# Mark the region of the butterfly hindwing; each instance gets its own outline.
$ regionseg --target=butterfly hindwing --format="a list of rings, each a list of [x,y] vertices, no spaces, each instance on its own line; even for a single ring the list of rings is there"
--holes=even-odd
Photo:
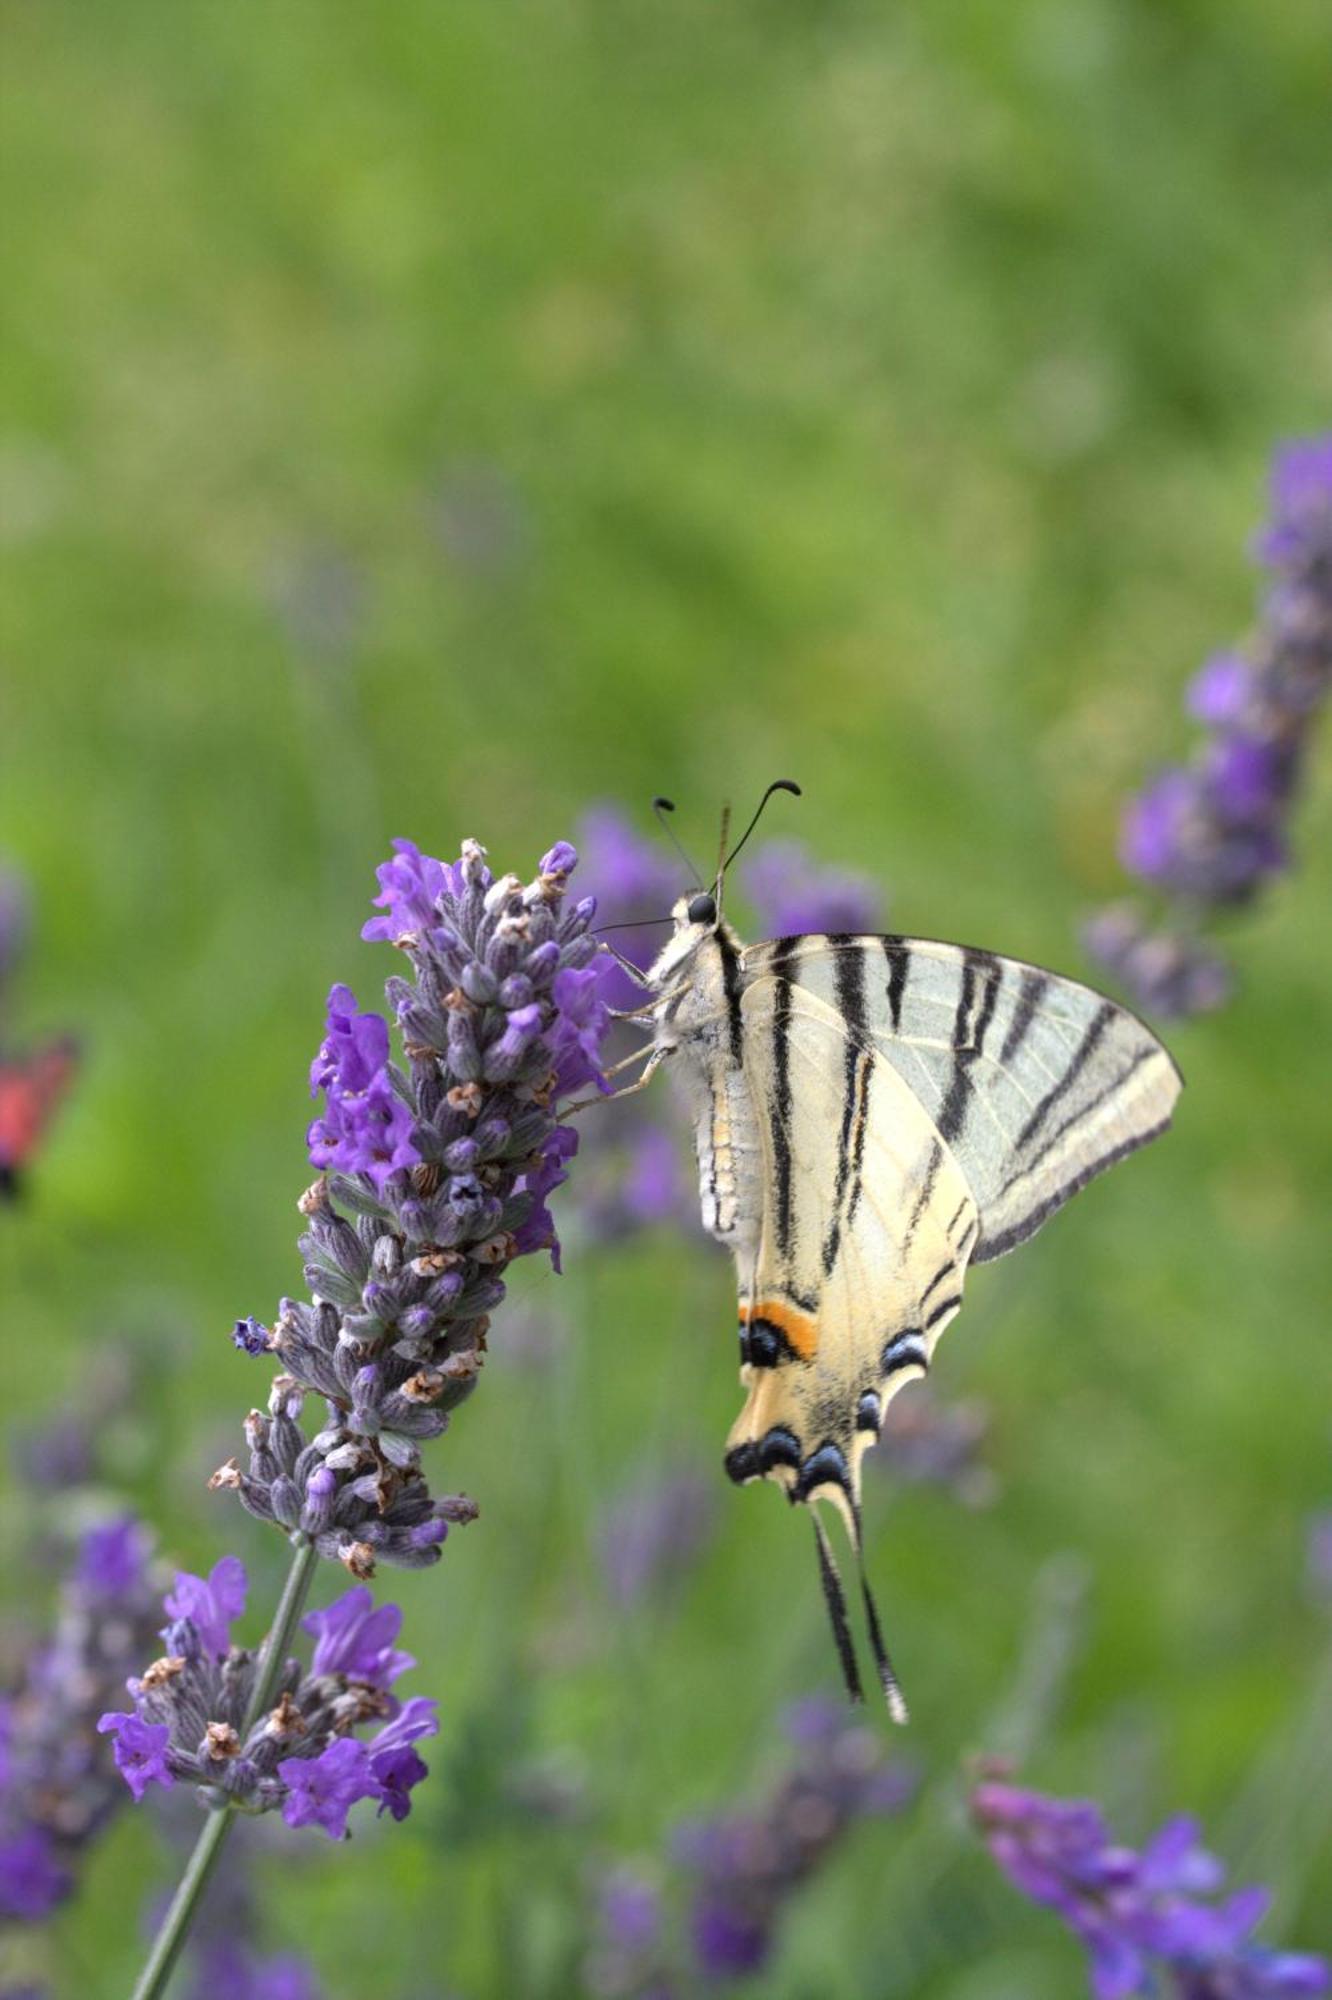
[[[965,1179],[939,1140],[930,1116],[868,1034],[849,1032],[844,1012],[801,984],[779,958],[773,973],[747,983],[742,1000],[746,1076],[760,1129],[767,1194],[753,1263],[740,1263],[742,1342],[747,1400],[729,1443],[732,1476],[770,1475],[795,1498],[831,1497],[855,1525],[862,1453],[877,1437],[887,1403],[896,1390],[925,1371],[938,1336],[961,1302],[963,1272],[977,1233],[977,1211]]]

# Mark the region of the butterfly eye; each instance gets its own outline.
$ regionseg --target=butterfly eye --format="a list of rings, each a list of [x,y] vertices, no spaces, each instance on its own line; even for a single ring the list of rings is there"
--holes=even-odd
[[[693,897],[688,905],[687,913],[689,921],[696,924],[711,925],[716,923],[716,903],[712,895],[704,893]]]

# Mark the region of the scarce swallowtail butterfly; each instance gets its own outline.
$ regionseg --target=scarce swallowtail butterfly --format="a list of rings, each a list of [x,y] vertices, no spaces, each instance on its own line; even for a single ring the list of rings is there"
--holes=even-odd
[[[725,850],[713,889],[682,897],[672,909],[673,934],[645,975],[653,1036],[639,1088],[664,1060],[681,1080],[695,1129],[703,1226],[735,1255],[744,1405],[727,1441],[724,1469],[738,1483],[767,1478],[812,1512],[821,1579],[848,1693],[862,1698],[842,1583],[817,1507],[826,1502],[842,1515],[856,1560],[871,1647],[893,1718],[907,1718],[861,1558],[860,1460],[878,1437],[890,1398],[928,1370],[940,1334],[961,1307],[967,1269],[1017,1248],[1090,1179],[1165,1130],[1182,1083],[1167,1051],[1134,1015],[1079,983],[984,950],[896,936],[804,934],[743,946],[722,914]]]

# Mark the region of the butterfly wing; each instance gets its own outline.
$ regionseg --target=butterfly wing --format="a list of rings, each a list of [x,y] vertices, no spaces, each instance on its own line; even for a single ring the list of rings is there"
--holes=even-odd
[[[1182,1084],[1166,1050],[1135,1016],[1079,983],[984,951],[897,937],[825,936],[764,943],[745,953],[744,977],[819,998],[835,1011],[853,1039],[872,1042],[931,1116],[940,1144],[960,1166],[981,1214],[975,1261],[985,1262],[1019,1245],[1088,1180],[1166,1129]]]
[[[77,1063],[77,1048],[71,1037],[54,1040],[13,1061],[0,1061],[0,1178],[9,1187],[37,1148],[73,1076]]]
[[[736,1479],[771,1476],[796,1500],[832,1499],[856,1533],[860,1459],[879,1431],[888,1402],[903,1384],[926,1372],[938,1337],[961,1303],[964,1272],[979,1231],[978,1209],[964,1174],[939,1141],[931,1116],[868,1034],[851,1034],[841,1012],[795,980],[764,976],[746,987],[742,1000],[746,1077],[757,1112],[767,1194],[752,1268],[740,1270],[744,1408],[728,1442],[727,1468]]]
[[[1179,1089],[1178,1075],[1161,1045],[1135,1017],[1074,982],[985,953],[897,938],[813,937],[775,941],[746,951],[743,964],[744,1066],[764,1151],[764,1208],[752,1270],[740,1272],[747,1403],[729,1444],[733,1477],[774,1476],[795,1498],[834,1497],[853,1519],[858,1506],[859,1462],[897,1388],[927,1369],[937,1338],[960,1304],[966,1264],[997,1256],[1025,1239],[1087,1180],[1165,1128]]]

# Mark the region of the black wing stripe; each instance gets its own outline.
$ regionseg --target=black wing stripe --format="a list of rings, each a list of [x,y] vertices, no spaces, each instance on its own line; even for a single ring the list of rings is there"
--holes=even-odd
[[[894,1033],[900,1032],[902,1009],[908,975],[910,956],[909,948],[897,937],[884,937],[881,942],[888,969],[887,990],[891,1026]]]
[[[1098,1008],[1059,1080],[1038,1103],[1019,1134],[1016,1145],[1020,1153],[1041,1128],[1055,1106],[1068,1092],[1091,1059],[1118,1011],[1113,1005],[1107,1002]]]
[[[971,1086],[967,1076],[964,1055],[968,1040],[968,1026],[975,998],[976,980],[975,970],[969,958],[964,958],[958,1001],[955,1012],[951,1039],[954,1051],[951,1078],[937,1118],[937,1129],[945,1142],[951,1142],[957,1135],[964,1121],[967,1097]]]
[[[1075,1112],[1048,1137],[1037,1152],[1024,1159],[1021,1172],[1014,1180],[1022,1178],[1036,1170],[1073,1130],[1122,1091],[1133,1075],[1158,1052],[1153,1048],[1143,1047],[1114,1080],[1077,1108]],[[1001,1192],[1000,1197],[1012,1186],[1011,1180]]]
[[[773,1113],[771,1125],[776,1183],[775,1231],[778,1250],[784,1257],[789,1255],[792,1243],[793,1201],[793,1165],[790,1134],[792,1099],[790,1072],[790,1038],[792,978],[791,968],[797,941],[791,937],[777,941],[773,959],[775,990],[772,1030],[773,1044]]]
[[[835,962],[836,1004],[846,1029],[843,1057],[843,1104],[831,1220],[823,1248],[822,1261],[825,1274],[832,1272],[840,1249],[843,1210],[854,1166],[853,1133],[868,1066],[866,1050],[867,1026],[863,956],[860,951],[839,950]],[[854,941],[845,935],[833,934],[827,941],[834,946],[847,946]]]
[[[973,1255],[973,1261],[979,1264],[993,1260],[1017,1247],[1026,1240],[1055,1212],[1092,1179],[1167,1130],[1172,1120],[1167,1116],[1149,1128],[1118,1145],[1089,1165],[1033,1209],[1027,1212],[1015,1223],[995,1236],[982,1236]]]
[[[944,1155],[943,1147],[937,1139],[931,1142],[931,1149],[921,1187],[913,1207],[901,1245],[901,1255],[905,1257],[922,1218],[928,1207],[939,1170],[943,1163]]]
[[[741,1006],[742,984],[739,954],[723,928],[717,932],[717,942],[720,955],[727,1014],[731,1060],[739,1066],[743,1059],[744,1024]]]
[[[1018,1051],[1032,1026],[1043,998],[1051,983],[1049,975],[1029,969],[1023,972],[1015,1008],[1000,1051],[999,1062],[1001,1066],[1006,1065]]]

